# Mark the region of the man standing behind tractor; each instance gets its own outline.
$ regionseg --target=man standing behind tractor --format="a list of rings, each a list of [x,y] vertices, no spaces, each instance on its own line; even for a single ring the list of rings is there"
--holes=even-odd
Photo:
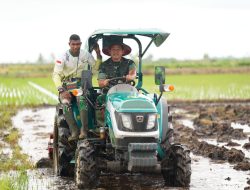
[[[79,97],[76,97],[77,103],[80,113],[81,121],[82,125],[81,130],[79,136],[79,129],[73,115],[71,104],[72,98],[73,98],[71,94],[63,85],[64,82],[72,82],[80,79],[82,71],[87,70],[90,66],[93,70],[97,70],[99,65],[101,61],[101,56],[99,46],[95,46],[94,49],[97,55],[97,59],[96,64],[94,59],[92,55],[86,50],[80,49],[82,43],[79,36],[74,34],[69,37],[69,43],[70,49],[68,50],[58,59],[56,61],[52,78],[59,93],[59,98],[63,106],[63,111],[65,119],[70,129],[72,135],[68,139],[69,141],[73,140],[77,140],[79,138],[85,138],[87,134],[88,124],[87,117],[87,103],[84,99],[85,109],[80,109],[80,102]]]

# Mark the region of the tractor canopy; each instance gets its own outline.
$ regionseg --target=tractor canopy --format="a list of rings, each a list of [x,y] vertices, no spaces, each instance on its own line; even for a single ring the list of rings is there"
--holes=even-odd
[[[97,30],[92,33],[89,37],[85,45],[85,48],[91,53],[96,43],[98,43],[98,40],[102,40],[108,36],[118,36],[123,39],[132,39],[136,41],[138,45],[139,52],[138,55],[139,61],[138,65],[137,74],[138,81],[137,88],[141,88],[142,84],[142,58],[152,43],[154,43],[156,47],[157,47],[161,46],[168,37],[171,34],[158,29],[100,29],[102,30]],[[147,47],[142,47],[142,44],[139,37],[142,37],[149,38],[149,43],[145,46]]]
[[[113,30],[109,29],[101,29],[93,32],[93,34],[89,37],[88,46],[89,47],[91,47],[96,40],[100,39],[102,36],[107,35],[115,35],[122,36],[126,37],[139,35],[151,38],[155,45],[158,47],[165,41],[170,34],[161,30],[157,29],[117,29]]]

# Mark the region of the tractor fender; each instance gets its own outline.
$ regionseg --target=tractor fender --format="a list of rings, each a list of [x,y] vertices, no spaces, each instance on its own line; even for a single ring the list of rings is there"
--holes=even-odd
[[[169,113],[167,101],[165,98],[162,98],[160,102],[162,107],[162,116],[161,114],[162,120],[162,124],[161,129],[162,127],[161,141],[162,143],[166,141],[167,139],[168,133],[173,130],[172,129],[170,126],[170,124],[168,120],[169,116]]]

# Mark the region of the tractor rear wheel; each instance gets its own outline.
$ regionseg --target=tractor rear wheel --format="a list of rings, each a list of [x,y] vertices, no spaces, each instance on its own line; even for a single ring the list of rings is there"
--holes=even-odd
[[[92,188],[98,185],[99,173],[95,159],[95,151],[92,145],[85,139],[83,140],[79,140],[78,142],[75,159],[76,160],[75,171],[75,180],[78,187],[79,188]]]
[[[54,122],[53,140],[53,169],[55,174],[58,175],[59,175],[58,168],[59,168],[58,155],[58,132],[57,117],[55,117]]]
[[[59,121],[61,118],[58,120],[58,116],[56,115],[54,123],[53,142],[53,168],[55,175],[62,176],[71,176],[73,175],[72,168],[73,168],[70,163],[72,157],[70,154],[69,148],[66,142],[65,141],[66,138],[66,141],[69,135],[69,129]]]
[[[162,160],[161,164],[162,168],[162,174],[164,178],[166,186],[179,187],[188,187],[190,183],[191,175],[191,163],[190,152],[186,147],[179,145],[172,145],[168,150],[166,153],[166,157]]]

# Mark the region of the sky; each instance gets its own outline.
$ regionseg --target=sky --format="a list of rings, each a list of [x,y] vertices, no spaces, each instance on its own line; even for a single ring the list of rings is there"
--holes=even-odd
[[[0,0],[0,63],[29,62],[36,61],[40,53],[48,60],[52,58],[52,54],[57,57],[69,48],[68,43],[69,36],[74,33],[79,34],[83,42],[85,41],[92,32],[98,29],[158,28],[170,33],[169,37],[163,45],[158,48],[152,46],[145,56],[152,54],[155,59],[162,58],[193,59],[201,59],[205,53],[212,57],[250,57],[250,0],[7,0]]]

